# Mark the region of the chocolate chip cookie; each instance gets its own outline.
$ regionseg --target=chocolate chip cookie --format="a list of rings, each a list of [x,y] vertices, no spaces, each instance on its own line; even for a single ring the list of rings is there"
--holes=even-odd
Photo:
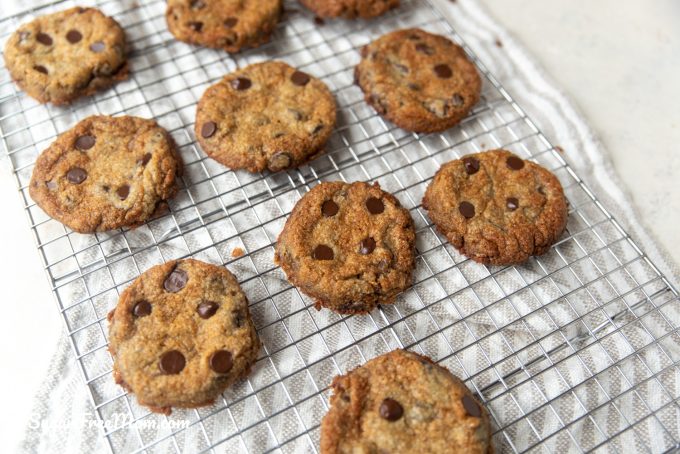
[[[122,293],[118,305],[109,315],[109,349],[114,359],[113,370],[115,381],[136,395],[138,402],[156,412],[169,413],[171,407],[191,408],[210,404],[233,382],[247,375],[256,359],[260,344],[248,308],[248,302],[236,279],[226,268],[191,259],[167,262],[153,267],[139,277]]]
[[[74,127],[61,135],[38,157],[33,171],[29,189],[32,199],[49,215],[77,232],[85,233],[110,230],[126,226],[136,227],[168,207],[166,201],[176,193],[176,178],[181,171],[181,163],[176,155],[174,142],[165,130],[152,120],[128,116],[121,117],[91,116],[81,121]]]
[[[446,453],[491,454],[493,450],[490,438],[491,433],[487,411],[482,407],[462,381],[424,356],[402,350],[395,350],[371,360],[345,375],[335,377],[332,383],[333,394],[330,399],[331,408],[322,420],[321,429],[321,452],[325,454],[346,453]]]
[[[530,161],[526,161],[506,150],[494,150],[469,155],[447,163],[441,167],[428,187],[423,200],[423,206],[437,227],[462,254],[480,263],[496,265],[506,265],[524,262],[531,256],[545,253],[558,239],[566,227],[568,213],[567,202],[560,182],[550,171]]]
[[[246,169],[252,173],[267,169],[274,172],[299,166],[319,154],[330,136],[336,121],[336,104],[331,92],[323,82],[282,62],[271,61],[251,65],[226,76],[219,82],[207,89],[197,107],[195,133],[202,148],[212,158],[232,169]]]
[[[367,313],[379,304],[392,304],[398,294],[412,285],[412,274],[415,264],[415,230],[409,213],[394,196],[381,190],[379,184],[332,182],[324,182],[316,186],[296,204],[278,239],[275,260],[282,268],[291,282],[303,292],[317,300],[317,308],[322,306],[343,314]]]
[[[366,19],[379,16],[394,8],[399,7],[400,0],[301,0],[301,3],[320,17],[332,18],[339,17],[349,19],[361,18]]]
[[[185,42],[213,48],[219,48],[232,53],[237,52],[246,47],[257,47],[269,41],[270,36],[279,20],[282,13],[282,0],[167,0],[166,18],[169,30],[178,39]]]
[[[445,37],[428,33],[419,29],[405,29],[386,34],[361,49],[362,60],[355,70],[355,79],[364,93],[366,101],[381,115],[405,130],[419,132],[433,132],[446,130],[460,122],[480,99],[481,80],[475,66],[467,57],[463,49]]]
[[[10,37],[6,43],[4,53],[5,63],[14,81],[32,97],[42,103],[65,104],[80,96],[90,95],[101,89],[107,88],[116,82],[127,78],[128,70],[126,55],[126,38],[123,30],[117,22],[96,9],[76,7],[52,14],[39,17],[31,22],[20,26]]]

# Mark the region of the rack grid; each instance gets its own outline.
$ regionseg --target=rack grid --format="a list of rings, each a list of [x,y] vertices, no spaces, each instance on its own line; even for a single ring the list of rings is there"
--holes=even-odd
[[[463,378],[490,410],[497,452],[618,452],[634,448],[644,452],[665,452],[680,448],[679,295],[481,62],[430,1],[402,1],[402,7],[371,23],[336,21],[319,26],[307,12],[290,1],[270,44],[235,55],[189,46],[174,40],[165,27],[163,0],[89,1],[122,24],[130,42],[131,78],[112,89],[64,108],[38,104],[19,91],[0,62],[0,133],[46,271],[98,418],[108,423],[103,434],[110,451],[318,452],[319,424],[328,407],[331,378],[394,348],[408,348],[430,356]],[[211,406],[159,416],[140,406],[112,380],[106,317],[123,289],[144,270],[163,261],[189,256],[226,266],[240,279],[264,347],[250,376],[230,388]],[[394,305],[381,307],[366,316],[343,317],[326,310],[316,311],[311,300],[290,286],[272,259],[274,242],[295,202],[314,185],[328,180],[377,181],[408,207],[418,229],[416,282]],[[186,166],[181,189],[168,214],[136,229],[79,235],[46,216],[27,195],[34,159],[57,135],[90,114],[135,115],[156,119],[173,135]],[[520,266],[498,267],[477,265],[456,252],[435,230],[419,204],[429,180],[442,163],[480,149],[505,147],[552,170],[561,181],[571,205],[567,232],[549,252]],[[234,173],[206,157],[192,135],[195,105],[206,87],[237,67],[272,58],[282,59],[326,81],[338,100],[338,124],[324,155],[299,169],[273,174]],[[465,48],[484,76],[482,100],[460,125],[440,134],[419,135],[402,131],[375,114],[352,81],[359,48],[387,31],[404,27],[419,27],[448,36]],[[33,17],[75,5],[71,0],[59,0],[0,20],[1,43],[19,24]],[[237,247],[246,252],[241,257],[231,253]]]

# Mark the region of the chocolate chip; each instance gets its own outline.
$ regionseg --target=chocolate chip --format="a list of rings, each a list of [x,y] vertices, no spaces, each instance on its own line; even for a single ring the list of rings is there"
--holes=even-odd
[[[85,151],[91,149],[95,144],[96,140],[94,136],[90,135],[79,136],[75,143],[75,147],[81,151]]]
[[[164,287],[166,291],[173,293],[178,292],[184,288],[188,280],[188,274],[183,270],[175,268],[169,275],[166,279],[164,283]]]
[[[222,374],[226,374],[232,369],[233,365],[233,359],[232,355],[229,351],[225,350],[218,350],[212,354],[209,361],[211,369],[216,372]]]
[[[176,350],[172,350],[164,353],[161,356],[159,363],[159,368],[162,373],[170,375],[178,374],[185,368],[186,362],[184,355],[180,352]]]
[[[207,302],[202,302],[198,305],[197,310],[198,315],[203,319],[207,319],[213,316],[217,312],[219,305],[215,302],[209,301],[205,301]]]
[[[142,317],[147,316],[151,314],[152,308],[151,304],[147,300],[143,300],[136,303],[133,307],[132,312],[135,317]]]
[[[203,26],[203,22],[197,21],[191,21],[193,22],[188,22],[187,25],[188,27],[197,32],[199,32],[201,31]]]
[[[428,55],[432,55],[435,53],[433,48],[423,43],[420,43],[415,46],[416,50],[424,54]]]
[[[204,123],[201,129],[201,134],[203,138],[208,138],[214,135],[217,129],[217,127],[216,123],[212,121],[207,121],[209,122]]]
[[[360,251],[359,249],[360,254],[365,255],[367,255],[374,251],[376,244],[375,240],[373,238],[369,237],[361,241],[360,246]]]
[[[234,17],[230,17],[226,19],[225,19],[223,23],[224,26],[228,28],[233,28],[238,22],[238,18]]]
[[[152,156],[152,154],[150,153],[146,153],[144,156],[137,160],[137,164],[143,166],[145,166],[151,160]]]
[[[101,41],[97,41],[90,45],[90,50],[96,53],[100,53],[104,51],[105,49],[105,44]]]
[[[310,76],[303,72],[299,71],[295,71],[292,75],[291,77],[291,81],[296,85],[300,86],[304,86],[308,84],[310,80]]]
[[[238,90],[245,90],[251,87],[252,83],[248,78],[239,77],[231,81],[231,85],[233,89]]]
[[[312,131],[312,134],[316,135],[317,134],[324,128],[324,124],[321,123],[316,126],[315,127]]]
[[[414,91],[418,91],[421,89],[420,85],[413,83],[408,83],[407,86],[410,89]]]
[[[333,250],[329,247],[325,245],[318,245],[313,252],[312,257],[317,260],[333,260],[334,256]]]
[[[50,35],[41,32],[37,34],[36,38],[38,42],[47,46],[52,45],[53,41]]]
[[[331,200],[326,200],[322,205],[322,214],[326,217],[331,217],[338,213],[339,209],[339,207],[335,202]]]
[[[511,211],[515,211],[519,206],[519,202],[517,198],[513,197],[511,197],[506,199],[506,204],[507,208]]]
[[[74,44],[78,42],[82,39],[82,35],[79,31],[75,30],[70,30],[66,35],[66,39],[70,42],[68,43]]]
[[[277,152],[271,156],[268,161],[268,169],[273,172],[283,170],[290,167],[292,163],[292,159],[290,155],[286,152]]]
[[[466,411],[470,416],[475,417],[481,417],[481,410],[479,406],[475,400],[469,395],[465,395],[462,399],[462,403]]]
[[[384,205],[382,201],[380,199],[373,197],[371,197],[366,200],[366,207],[370,213],[375,215],[383,213],[384,209]]]
[[[452,77],[452,73],[453,74],[451,69],[448,65],[444,64],[439,64],[434,67],[434,71],[436,75],[440,78],[444,78],[444,79]]]
[[[508,156],[506,163],[509,168],[513,170],[519,170],[523,168],[524,166],[524,161],[521,159],[515,156],[510,156],[509,158]]]
[[[382,402],[379,409],[380,416],[385,419],[392,422],[399,420],[403,414],[403,407],[396,400],[389,398],[385,398]]]
[[[130,190],[130,186],[126,184],[121,186],[117,189],[116,193],[120,200],[125,200],[129,196]]]
[[[190,4],[191,8],[195,10],[199,10],[205,7],[205,3],[201,0],[192,0]]]
[[[79,167],[73,167],[67,172],[66,177],[68,181],[74,184],[79,184],[87,179],[87,172],[83,169]]]
[[[465,170],[468,175],[470,175],[474,174],[478,172],[480,168],[480,163],[476,158],[470,157],[468,157],[463,159]]]
[[[459,204],[459,211],[465,218],[469,219],[475,216],[475,209],[474,205],[466,201],[464,201]]]
[[[464,103],[464,99],[461,95],[457,94],[454,94],[452,99],[454,107],[461,107]]]
[[[33,69],[39,72],[44,74],[48,74],[48,72],[47,68],[41,65],[36,65],[32,67],[34,68]]]

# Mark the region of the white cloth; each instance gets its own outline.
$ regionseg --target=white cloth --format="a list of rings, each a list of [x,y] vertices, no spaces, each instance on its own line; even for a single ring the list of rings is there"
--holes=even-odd
[[[564,149],[567,161],[661,271],[676,283],[680,274],[677,267],[638,221],[639,217],[624,191],[601,144],[565,94],[558,89],[540,67],[513,39],[507,32],[490,18],[475,1],[457,1],[454,12],[449,2],[437,0],[439,6],[459,33],[490,71],[510,93],[551,141]],[[33,417],[27,428],[22,448],[28,452],[97,452],[105,450],[106,444],[97,428],[90,424],[93,412],[87,388],[84,384],[67,337],[62,335],[45,381],[35,399]],[[598,435],[590,428],[583,428],[579,425],[571,429],[571,436],[563,431],[549,447],[554,450],[562,448],[570,453],[576,449],[564,437],[572,437],[582,444],[596,444]],[[507,432],[518,439],[518,444],[529,443],[533,432],[525,426],[519,425]],[[533,420],[532,424],[549,434],[556,423],[548,413],[544,422]],[[646,440],[662,439],[663,435],[658,433],[659,429],[650,424],[649,431],[640,435]],[[635,410],[628,401],[618,403],[623,412]],[[550,394],[550,377],[543,377],[543,383]],[[568,412],[578,412],[577,406],[564,410]],[[601,359],[594,352],[591,359],[596,362]],[[494,44],[497,38],[501,40],[502,48]],[[621,421],[612,420],[613,427]],[[578,377],[569,377],[579,383]],[[519,332],[518,337],[527,336]]]

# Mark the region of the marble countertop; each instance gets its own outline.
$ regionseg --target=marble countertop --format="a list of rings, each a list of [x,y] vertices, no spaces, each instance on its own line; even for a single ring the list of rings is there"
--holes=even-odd
[[[680,70],[680,2],[669,0],[620,2],[612,0],[589,1],[585,0],[481,0],[491,14],[517,38],[576,103],[609,152],[615,167],[639,211],[642,222],[650,229],[676,260],[680,263],[680,249],[674,243],[680,221],[680,184],[676,181],[680,171],[680,154],[675,149],[680,140],[680,85],[677,81]],[[12,446],[19,440],[24,426],[30,417],[31,399],[45,375],[54,346],[62,325],[30,231],[7,162],[3,159],[0,170],[0,197],[7,222],[0,223],[0,237],[5,239],[5,260],[0,262],[0,297],[6,308],[0,320],[0,356],[3,360],[3,388],[9,391],[10,402],[5,401],[12,411],[0,412],[0,426],[5,446]],[[23,327],[19,336],[16,327]]]
[[[680,140],[680,82],[680,30],[677,26],[680,16],[680,3],[672,0],[658,0],[653,2],[602,0],[595,2],[584,0],[558,0],[547,2],[536,0],[480,0],[490,14],[511,32],[575,103],[600,139],[641,217],[640,222],[648,228],[676,262],[680,264],[680,249],[675,243],[680,223],[680,154],[676,151]]]

